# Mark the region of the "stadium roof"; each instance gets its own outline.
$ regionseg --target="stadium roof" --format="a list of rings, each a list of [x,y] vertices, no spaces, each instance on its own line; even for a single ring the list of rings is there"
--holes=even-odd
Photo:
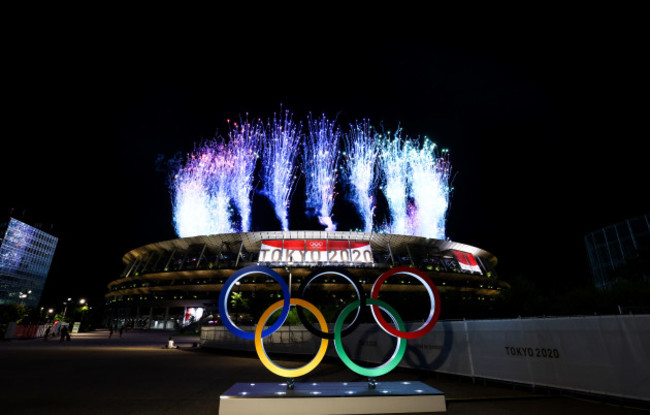
[[[457,250],[470,253],[493,266],[497,265],[497,258],[487,251],[473,246],[448,240],[442,240],[403,235],[346,231],[320,231],[306,230],[304,231],[270,231],[220,234],[188,237],[152,243],[132,250],[123,256],[123,263],[129,263],[145,254],[154,251],[162,252],[183,251],[195,246],[204,246],[208,249],[221,249],[224,244],[234,246],[239,249],[242,243],[245,250],[249,252],[257,252],[264,240],[298,239],[315,240],[335,240],[370,241],[373,251],[381,252],[391,250],[395,252],[405,251],[413,247],[424,248],[433,252],[441,252],[451,250]]]

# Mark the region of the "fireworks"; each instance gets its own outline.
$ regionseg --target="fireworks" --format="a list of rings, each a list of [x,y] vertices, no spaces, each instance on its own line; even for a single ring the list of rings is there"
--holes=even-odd
[[[336,194],[335,187],[337,176],[337,168],[339,156],[338,148],[340,136],[340,130],[336,127],[334,122],[328,120],[324,115],[319,119],[308,118],[308,136],[303,143],[303,171],[306,183],[306,206],[309,211],[317,215],[321,224],[326,226],[326,231],[336,231],[336,226],[331,217],[332,210]]]
[[[272,203],[277,217],[280,222],[283,231],[289,231],[289,224],[288,213],[291,196],[295,187],[298,172],[296,161],[300,140],[300,125],[293,122],[292,115],[286,110],[279,118],[276,114],[267,127],[264,139],[261,177],[263,185],[263,193]]]
[[[251,124],[246,118],[240,125],[234,123],[234,129],[230,132],[229,153],[233,159],[232,181],[229,184],[233,201],[238,211],[240,218],[240,231],[245,232],[250,231],[251,217],[251,200],[253,185],[254,173],[258,156],[258,152],[263,132],[263,128],[259,122]]]
[[[186,163],[178,169],[172,180],[171,185],[174,224],[177,232],[180,237],[208,234],[232,232],[230,198],[228,184],[234,165],[233,161],[222,140],[214,139],[206,142],[187,157]]]
[[[402,234],[408,234],[407,230],[408,226],[408,201],[407,194],[408,161],[404,149],[404,141],[401,136],[401,130],[398,130],[391,139],[389,131],[388,137],[380,140],[379,145],[380,148],[379,155],[381,178],[383,185],[382,189],[388,203],[389,212],[391,217],[391,222],[388,229],[391,233]]]
[[[428,139],[417,140],[407,137],[400,128],[394,133],[379,135],[367,120],[351,125],[345,133],[324,116],[316,119],[309,116],[305,133],[289,111],[281,111],[264,125],[260,121],[234,123],[226,139],[218,137],[204,142],[175,167],[170,184],[174,226],[179,237],[251,231],[252,199],[257,164],[260,160],[259,176],[261,192],[271,203],[282,230],[289,231],[289,207],[299,174],[298,155],[302,154],[301,168],[305,178],[305,203],[309,214],[316,215],[327,230],[337,230],[332,218],[338,175],[339,158],[342,158],[342,178],[345,185],[345,197],[353,203],[361,219],[363,232],[376,231],[445,239],[445,223],[449,202],[450,162],[445,149],[440,156],[435,144]],[[374,213],[377,201],[376,188],[380,188],[388,206],[387,223],[378,229],[374,226]],[[342,138],[343,152],[338,150]]]
[[[384,186],[383,191],[388,203],[391,219],[391,223],[388,229],[391,233],[413,235],[439,239],[445,239],[445,222],[449,199],[449,179],[450,167],[448,158],[441,158],[437,156],[435,144],[425,138],[422,144],[415,140],[403,137],[401,129],[392,136],[382,140],[379,157]]]
[[[350,126],[350,131],[345,136],[344,156],[346,161],[345,166],[345,176],[348,190],[347,197],[355,205],[362,220],[364,232],[371,232],[373,228],[373,221],[375,205],[374,191],[376,186],[375,175],[375,167],[378,153],[373,129],[365,119],[363,122]]]
[[[413,141],[405,150],[409,167],[410,193],[414,201],[414,209],[411,215],[413,226],[409,234],[439,239],[445,239],[445,222],[449,199],[449,187],[448,183],[450,170],[448,160],[437,157],[436,145],[427,139],[420,145]]]
[[[229,233],[235,230],[233,204],[240,218],[239,230],[246,232],[250,230],[251,200],[254,173],[260,137],[260,127],[256,124],[251,124],[246,121],[239,125],[235,123],[234,128],[230,133],[228,142],[221,138],[215,138],[204,142],[188,155],[185,164],[179,167],[172,179],[170,187],[172,198],[174,227],[180,237],[220,233]]]

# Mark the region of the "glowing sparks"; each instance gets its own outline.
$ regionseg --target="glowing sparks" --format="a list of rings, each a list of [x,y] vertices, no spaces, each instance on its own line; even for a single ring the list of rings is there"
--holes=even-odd
[[[449,186],[448,182],[450,169],[448,160],[437,157],[436,145],[426,138],[421,146],[413,142],[406,148],[409,170],[410,193],[415,203],[415,208],[412,214],[413,224],[410,234],[420,236],[439,239],[445,239],[445,222],[449,199]]]
[[[263,127],[258,123],[250,123],[245,119],[240,125],[234,123],[234,129],[230,131],[229,152],[233,159],[232,179],[229,184],[233,201],[236,207],[240,217],[240,231],[249,233],[251,224],[251,201],[253,186],[254,173],[258,156],[257,153],[259,149],[261,138],[263,134]]]
[[[336,231],[336,226],[331,217],[334,201],[336,195],[335,188],[337,176],[337,168],[339,156],[338,148],[340,136],[340,131],[335,125],[334,121],[329,121],[324,115],[319,119],[309,118],[308,127],[309,134],[303,145],[303,171],[305,175],[306,187],[306,206],[309,211],[317,215],[320,223],[326,227],[325,231]]]
[[[180,237],[235,232],[235,226],[233,222],[234,211],[232,205],[235,206],[240,217],[239,230],[246,232],[250,230],[251,204],[251,197],[260,131],[259,126],[245,122],[240,125],[235,124],[227,144],[221,137],[212,139],[195,148],[194,152],[188,155],[184,165],[178,166],[170,186],[172,197],[174,225],[177,233]]]
[[[178,235],[183,237],[208,234],[233,232],[230,218],[231,214],[229,189],[228,185],[234,164],[222,140],[217,138],[206,142],[189,155],[185,164],[179,168],[172,180],[171,186],[174,224]]]
[[[297,161],[298,153],[302,154],[302,172],[305,178],[305,202],[309,214],[317,216],[327,230],[337,230],[332,215],[335,200],[339,161],[341,157],[345,195],[354,205],[361,219],[363,232],[375,231],[374,214],[377,201],[375,193],[377,188],[381,189],[388,207],[388,222],[378,231],[391,233],[445,239],[445,225],[450,193],[450,163],[446,149],[439,153],[434,143],[427,139],[410,139],[399,129],[394,134],[388,133],[382,137],[367,120],[351,125],[345,133],[324,116],[317,119],[308,118],[306,136],[303,140],[301,123],[295,123],[290,111],[282,111],[266,123],[244,121],[232,124],[227,139],[218,137],[204,142],[175,167],[170,182],[174,226],[179,237],[250,231],[252,227],[252,199],[257,161],[261,161],[259,172],[262,193],[271,203],[282,230],[289,231],[289,207],[299,173]],[[339,151],[339,142],[343,138],[343,152]]]
[[[378,153],[375,141],[374,132],[367,120],[351,126],[351,130],[345,135],[344,155],[346,160],[345,167],[345,179],[349,192],[346,197],[355,205],[362,220],[364,232],[371,232],[373,228],[373,221],[375,205],[374,191],[376,187],[375,169]]]
[[[400,129],[393,138],[389,137],[382,141],[380,154],[381,169],[384,183],[383,192],[388,202],[391,219],[391,223],[388,230],[393,233],[412,235],[440,239],[445,239],[445,223],[450,191],[449,182],[450,165],[447,158],[438,157],[436,150],[436,145],[426,138],[422,144],[417,141],[403,137]]]
[[[408,200],[407,195],[408,160],[404,151],[404,141],[401,136],[401,130],[398,130],[394,137],[381,140],[379,157],[383,187],[382,189],[387,201],[391,220],[389,232],[399,234],[408,234],[407,226],[408,222],[407,209]]]
[[[291,196],[295,187],[297,176],[296,156],[298,152],[300,140],[300,126],[293,122],[292,115],[287,111],[279,117],[275,115],[266,130],[263,148],[262,169],[261,174],[263,186],[262,192],[272,203],[277,217],[280,222],[283,231],[289,231],[289,222],[288,213]]]

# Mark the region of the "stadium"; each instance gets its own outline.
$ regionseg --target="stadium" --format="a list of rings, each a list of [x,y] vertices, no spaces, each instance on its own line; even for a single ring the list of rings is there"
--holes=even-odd
[[[304,279],[312,274],[320,274],[310,290],[322,295],[321,303],[344,302],[344,298],[355,297],[355,286],[340,276],[345,274],[369,294],[373,282],[386,270],[399,266],[414,267],[429,276],[440,292],[443,318],[459,317],[454,313],[486,310],[508,286],[498,279],[494,269],[498,259],[486,250],[457,242],[404,235],[342,231],[270,231],[220,234],[182,238],[148,244],[126,253],[123,258],[124,269],[119,278],[109,283],[107,297],[107,324],[148,329],[176,329],[200,320],[206,323],[218,321],[218,298],[224,282],[236,271],[254,265],[270,267],[288,281],[292,292],[297,294]],[[241,280],[235,291],[244,302],[269,301],[281,296],[277,283],[264,275],[252,275]],[[418,303],[418,295],[426,296],[425,287],[413,278],[395,276],[388,279],[382,289],[382,294]],[[244,324],[255,321],[253,312],[243,307],[237,317]]]
[[[285,280],[290,296],[296,295],[330,310],[330,316],[356,296],[362,297],[383,274],[387,278],[380,294],[396,306],[404,320],[417,321],[420,307],[430,311],[430,297],[421,279],[423,274],[438,287],[442,303],[441,318],[475,317],[492,306],[507,284],[499,281],[494,271],[498,259],[483,249],[448,240],[445,225],[452,187],[449,154],[427,138],[410,138],[400,129],[392,133],[370,125],[366,119],[342,129],[326,117],[308,117],[303,124],[288,111],[274,114],[267,122],[243,120],[232,124],[228,136],[208,140],[170,165],[169,186],[174,227],[180,239],[152,243],[130,251],[123,256],[124,270],[119,278],[109,283],[107,324],[156,329],[173,329],[197,322],[219,322],[218,299],[224,283],[231,275],[248,267],[268,267]],[[278,282],[259,269],[248,268],[229,297],[235,317],[241,324],[254,323],[258,313],[283,295]],[[301,211],[312,221],[318,220],[318,230],[289,230]],[[408,273],[384,274],[395,267],[410,267],[423,273],[419,279]],[[290,212],[293,194],[300,196]],[[258,211],[258,224],[252,213]],[[298,229],[313,227],[298,225]]]

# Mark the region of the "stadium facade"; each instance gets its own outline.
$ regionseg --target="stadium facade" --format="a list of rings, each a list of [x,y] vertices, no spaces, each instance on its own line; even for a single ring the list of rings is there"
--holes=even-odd
[[[616,279],[640,279],[647,280],[650,276],[648,266],[650,258],[650,219],[648,214],[620,222],[591,232],[584,237],[586,248],[594,285],[600,289],[607,289]]]
[[[0,305],[11,304],[20,304],[30,307],[36,307],[39,303],[58,241],[57,238],[35,227],[29,225],[14,218],[10,218],[8,222],[0,224]]]
[[[498,258],[485,250],[457,242],[410,236],[373,233],[310,231],[270,231],[262,232],[232,233],[190,237],[152,243],[127,252],[123,257],[124,269],[120,277],[108,284],[108,292],[105,296],[107,305],[107,324],[150,329],[174,329],[205,317],[217,320],[217,301],[224,282],[236,271],[252,265],[260,265],[273,269],[288,281],[292,292],[297,292],[303,279],[321,270],[325,274],[314,285],[333,300],[354,293],[354,286],[333,274],[327,276],[328,270],[338,270],[352,277],[368,294],[373,283],[384,271],[397,266],[409,266],[425,272],[438,287],[445,308],[450,310],[465,305],[482,308],[494,301],[508,285],[498,279],[494,269]],[[278,296],[278,284],[268,278],[251,276],[243,279],[236,289],[241,296],[251,299],[267,296]],[[425,289],[422,285],[407,278],[390,277],[382,291],[410,296]]]

